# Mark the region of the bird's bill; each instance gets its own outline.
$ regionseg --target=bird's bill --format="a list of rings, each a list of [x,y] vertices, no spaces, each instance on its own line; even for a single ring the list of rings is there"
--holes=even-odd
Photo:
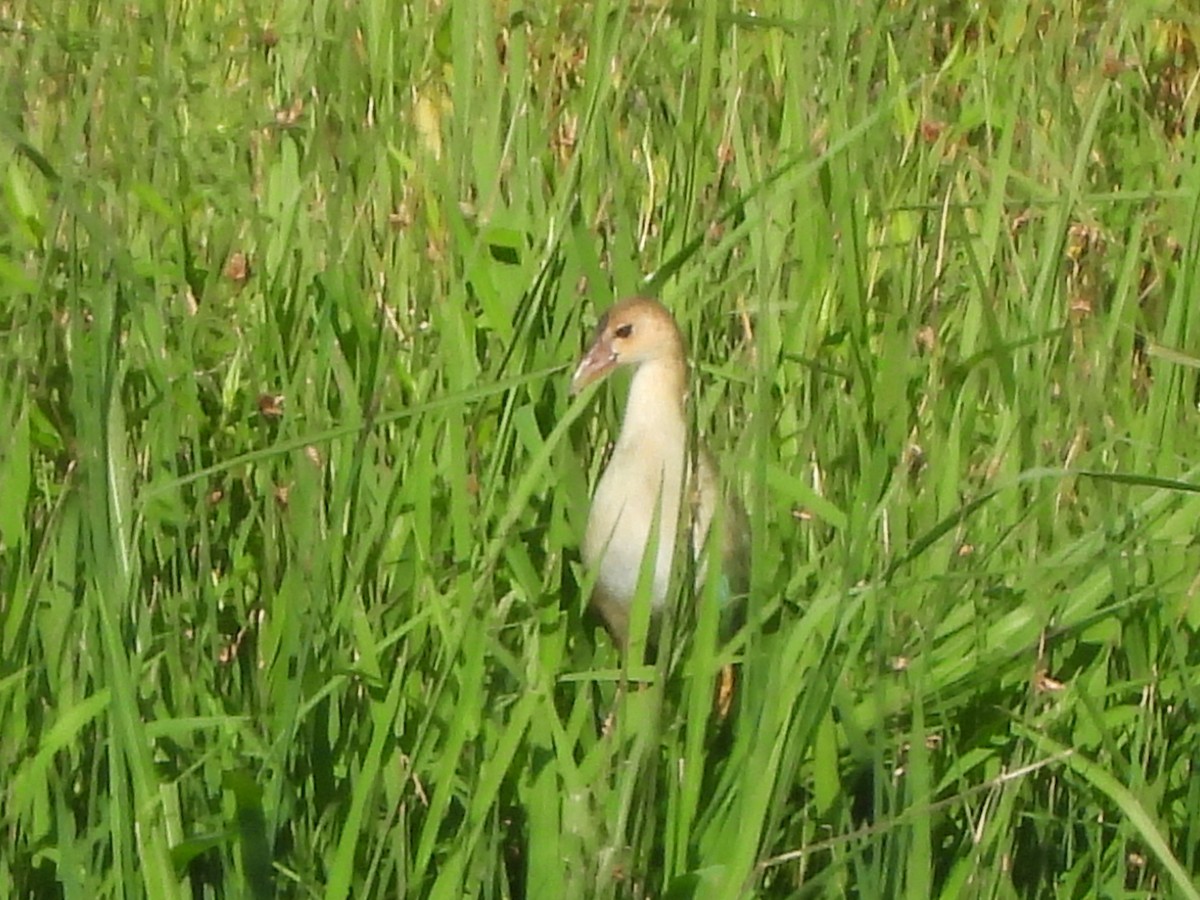
[[[598,338],[582,358],[579,363],[571,380],[570,393],[574,396],[591,384],[607,375],[616,365],[617,357],[608,341]]]

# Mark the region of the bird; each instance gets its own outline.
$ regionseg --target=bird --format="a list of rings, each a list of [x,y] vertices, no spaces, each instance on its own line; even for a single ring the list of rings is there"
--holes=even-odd
[[[655,549],[650,594],[652,621],[660,621],[667,603],[678,534],[690,524],[697,587],[704,585],[709,534],[715,520],[720,523],[721,582],[718,586],[723,625],[731,621],[727,611],[745,591],[746,527],[742,506],[722,492],[713,459],[702,445],[690,453],[687,408],[689,373],[683,336],[673,316],[658,300],[637,296],[615,303],[599,320],[593,341],[580,360],[571,379],[570,392],[572,397],[622,366],[633,369],[623,421],[610,458],[593,492],[582,550],[583,562],[596,576],[590,600],[619,648],[628,648],[631,608],[648,547]]]

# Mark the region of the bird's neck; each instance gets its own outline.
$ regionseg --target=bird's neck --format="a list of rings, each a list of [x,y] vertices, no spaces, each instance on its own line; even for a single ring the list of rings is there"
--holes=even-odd
[[[662,359],[645,362],[636,369],[631,380],[626,408],[618,445],[682,449],[686,439],[686,367],[682,361],[674,359]]]

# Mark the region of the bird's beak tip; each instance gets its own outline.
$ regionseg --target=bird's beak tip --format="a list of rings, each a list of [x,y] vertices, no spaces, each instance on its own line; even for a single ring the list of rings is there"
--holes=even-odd
[[[580,361],[572,377],[569,392],[571,396],[577,395],[590,385],[605,376],[615,365],[616,359],[614,354],[598,342],[588,351]]]

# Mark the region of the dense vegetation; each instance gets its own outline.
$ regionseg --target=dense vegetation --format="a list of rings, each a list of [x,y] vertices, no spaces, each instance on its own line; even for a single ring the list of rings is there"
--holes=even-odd
[[[0,424],[0,895],[15,897],[901,897],[1200,896],[1200,641],[1200,429],[1196,400],[1200,236],[1196,3],[858,0],[747,5],[506,2],[251,4],[0,1]],[[704,614],[651,664],[623,663],[586,608],[578,548],[589,492],[619,417],[622,384],[571,400],[566,379],[599,309],[639,290],[658,294],[681,320],[696,365],[695,422],[748,507],[754,532],[749,627],[725,646]],[[728,714],[713,700],[728,662],[737,674]]]

